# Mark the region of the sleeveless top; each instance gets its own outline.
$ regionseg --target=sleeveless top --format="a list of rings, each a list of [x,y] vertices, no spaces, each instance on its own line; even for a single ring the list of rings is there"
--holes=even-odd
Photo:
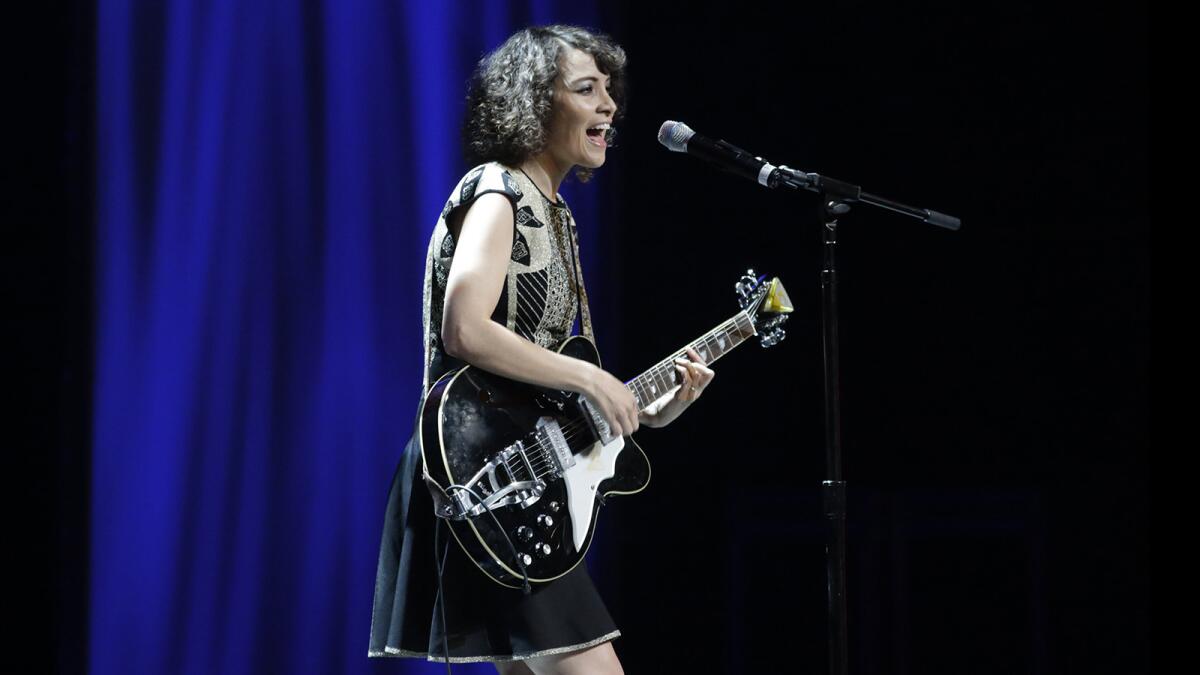
[[[577,305],[582,307],[581,331],[588,338],[594,337],[578,256],[578,239],[572,214],[560,195],[555,202],[544,196],[524,172],[494,162],[475,167],[466,174],[452,192],[431,235],[427,254],[423,289],[424,363],[423,392],[427,392],[441,376],[466,364],[444,352],[441,335],[446,286],[457,242],[447,223],[483,194],[500,193],[509,199],[514,213],[513,242],[504,285],[491,319],[544,348],[552,348],[569,336],[577,314]]]
[[[538,585],[529,595],[489,582],[459,548],[445,539],[444,578],[439,582],[433,554],[438,537],[432,502],[423,483],[419,438],[415,428],[391,482],[377,570],[368,655],[374,657],[420,657],[441,661],[444,639],[450,644],[450,662],[507,661],[562,653],[590,647],[621,635],[583,564],[550,584]],[[514,214],[511,253],[501,294],[491,318],[518,334],[548,349],[568,337],[580,306],[582,332],[591,338],[591,323],[578,262],[573,217],[561,198],[551,202],[521,171],[493,163],[473,168],[460,182],[448,200],[431,237],[426,261],[423,306],[425,356],[424,393],[444,374],[465,364],[444,352],[440,336],[447,279],[457,244],[446,223],[479,196],[493,191],[507,196]]]

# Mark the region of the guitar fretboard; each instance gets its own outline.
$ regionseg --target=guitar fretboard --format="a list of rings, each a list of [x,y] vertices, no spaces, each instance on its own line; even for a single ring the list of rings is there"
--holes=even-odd
[[[693,342],[664,359],[625,384],[635,395],[640,410],[644,410],[675,387],[680,384],[679,374],[675,366],[675,359],[682,358],[689,361],[686,352],[688,347],[694,349],[707,364],[711,364],[755,334],[754,323],[744,310],[713,329]]]

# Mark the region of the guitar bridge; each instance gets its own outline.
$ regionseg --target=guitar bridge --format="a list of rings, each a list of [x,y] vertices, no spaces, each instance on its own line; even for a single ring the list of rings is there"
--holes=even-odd
[[[523,443],[519,441],[502,450],[480,468],[474,476],[460,487],[452,486],[453,494],[447,496],[434,490],[435,512],[438,516],[452,520],[463,520],[481,515],[498,507],[516,505],[525,508],[537,502],[545,491],[546,484],[536,473]],[[520,468],[524,470],[529,479],[523,480],[517,478]]]
[[[505,448],[483,465],[475,475],[460,487],[452,486],[452,494],[447,495],[439,488],[429,486],[435,502],[435,513],[440,517],[455,520],[463,520],[476,517],[496,508],[513,505],[526,508],[537,502],[546,489],[546,478],[556,479],[575,464],[574,456],[559,424],[554,418],[542,417],[536,424],[536,431],[527,441],[518,441]],[[529,479],[517,477],[522,473]]]

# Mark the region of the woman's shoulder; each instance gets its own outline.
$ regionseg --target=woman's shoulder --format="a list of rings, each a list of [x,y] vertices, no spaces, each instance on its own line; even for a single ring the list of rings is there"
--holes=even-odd
[[[488,194],[498,194],[507,198],[515,215],[527,191],[514,176],[515,170],[497,162],[491,162],[473,167],[458,182],[443,208],[438,224],[457,235],[456,224],[461,222],[461,216],[481,197]],[[439,236],[435,229],[435,237]]]
[[[497,162],[490,162],[473,167],[460,180],[450,201],[456,206],[466,204],[485,193],[501,193],[515,203],[524,197],[525,191],[514,176],[515,170]]]

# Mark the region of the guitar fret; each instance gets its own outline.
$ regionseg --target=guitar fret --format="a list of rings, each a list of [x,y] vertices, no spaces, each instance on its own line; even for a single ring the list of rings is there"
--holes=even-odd
[[[698,353],[708,366],[754,335],[753,321],[745,312],[741,312],[687,345]],[[683,381],[675,368],[675,359],[679,358],[688,359],[686,348],[653,366],[627,383],[628,387],[633,391],[640,409],[644,409]]]
[[[660,387],[663,392],[669,391],[675,384],[673,374],[673,365],[669,366],[664,363],[661,367],[656,369],[656,379],[661,383]]]
[[[661,392],[665,392],[674,386],[673,377],[671,377],[665,372],[666,366],[661,369],[656,370],[655,377],[660,383]]]
[[[648,386],[651,395],[650,397],[651,401],[656,400],[661,393],[659,390],[659,385],[653,369],[651,369],[647,374],[649,379]]]
[[[639,409],[645,407],[646,403],[645,398],[646,400],[644,389],[639,380],[635,378],[632,382],[632,387]]]

